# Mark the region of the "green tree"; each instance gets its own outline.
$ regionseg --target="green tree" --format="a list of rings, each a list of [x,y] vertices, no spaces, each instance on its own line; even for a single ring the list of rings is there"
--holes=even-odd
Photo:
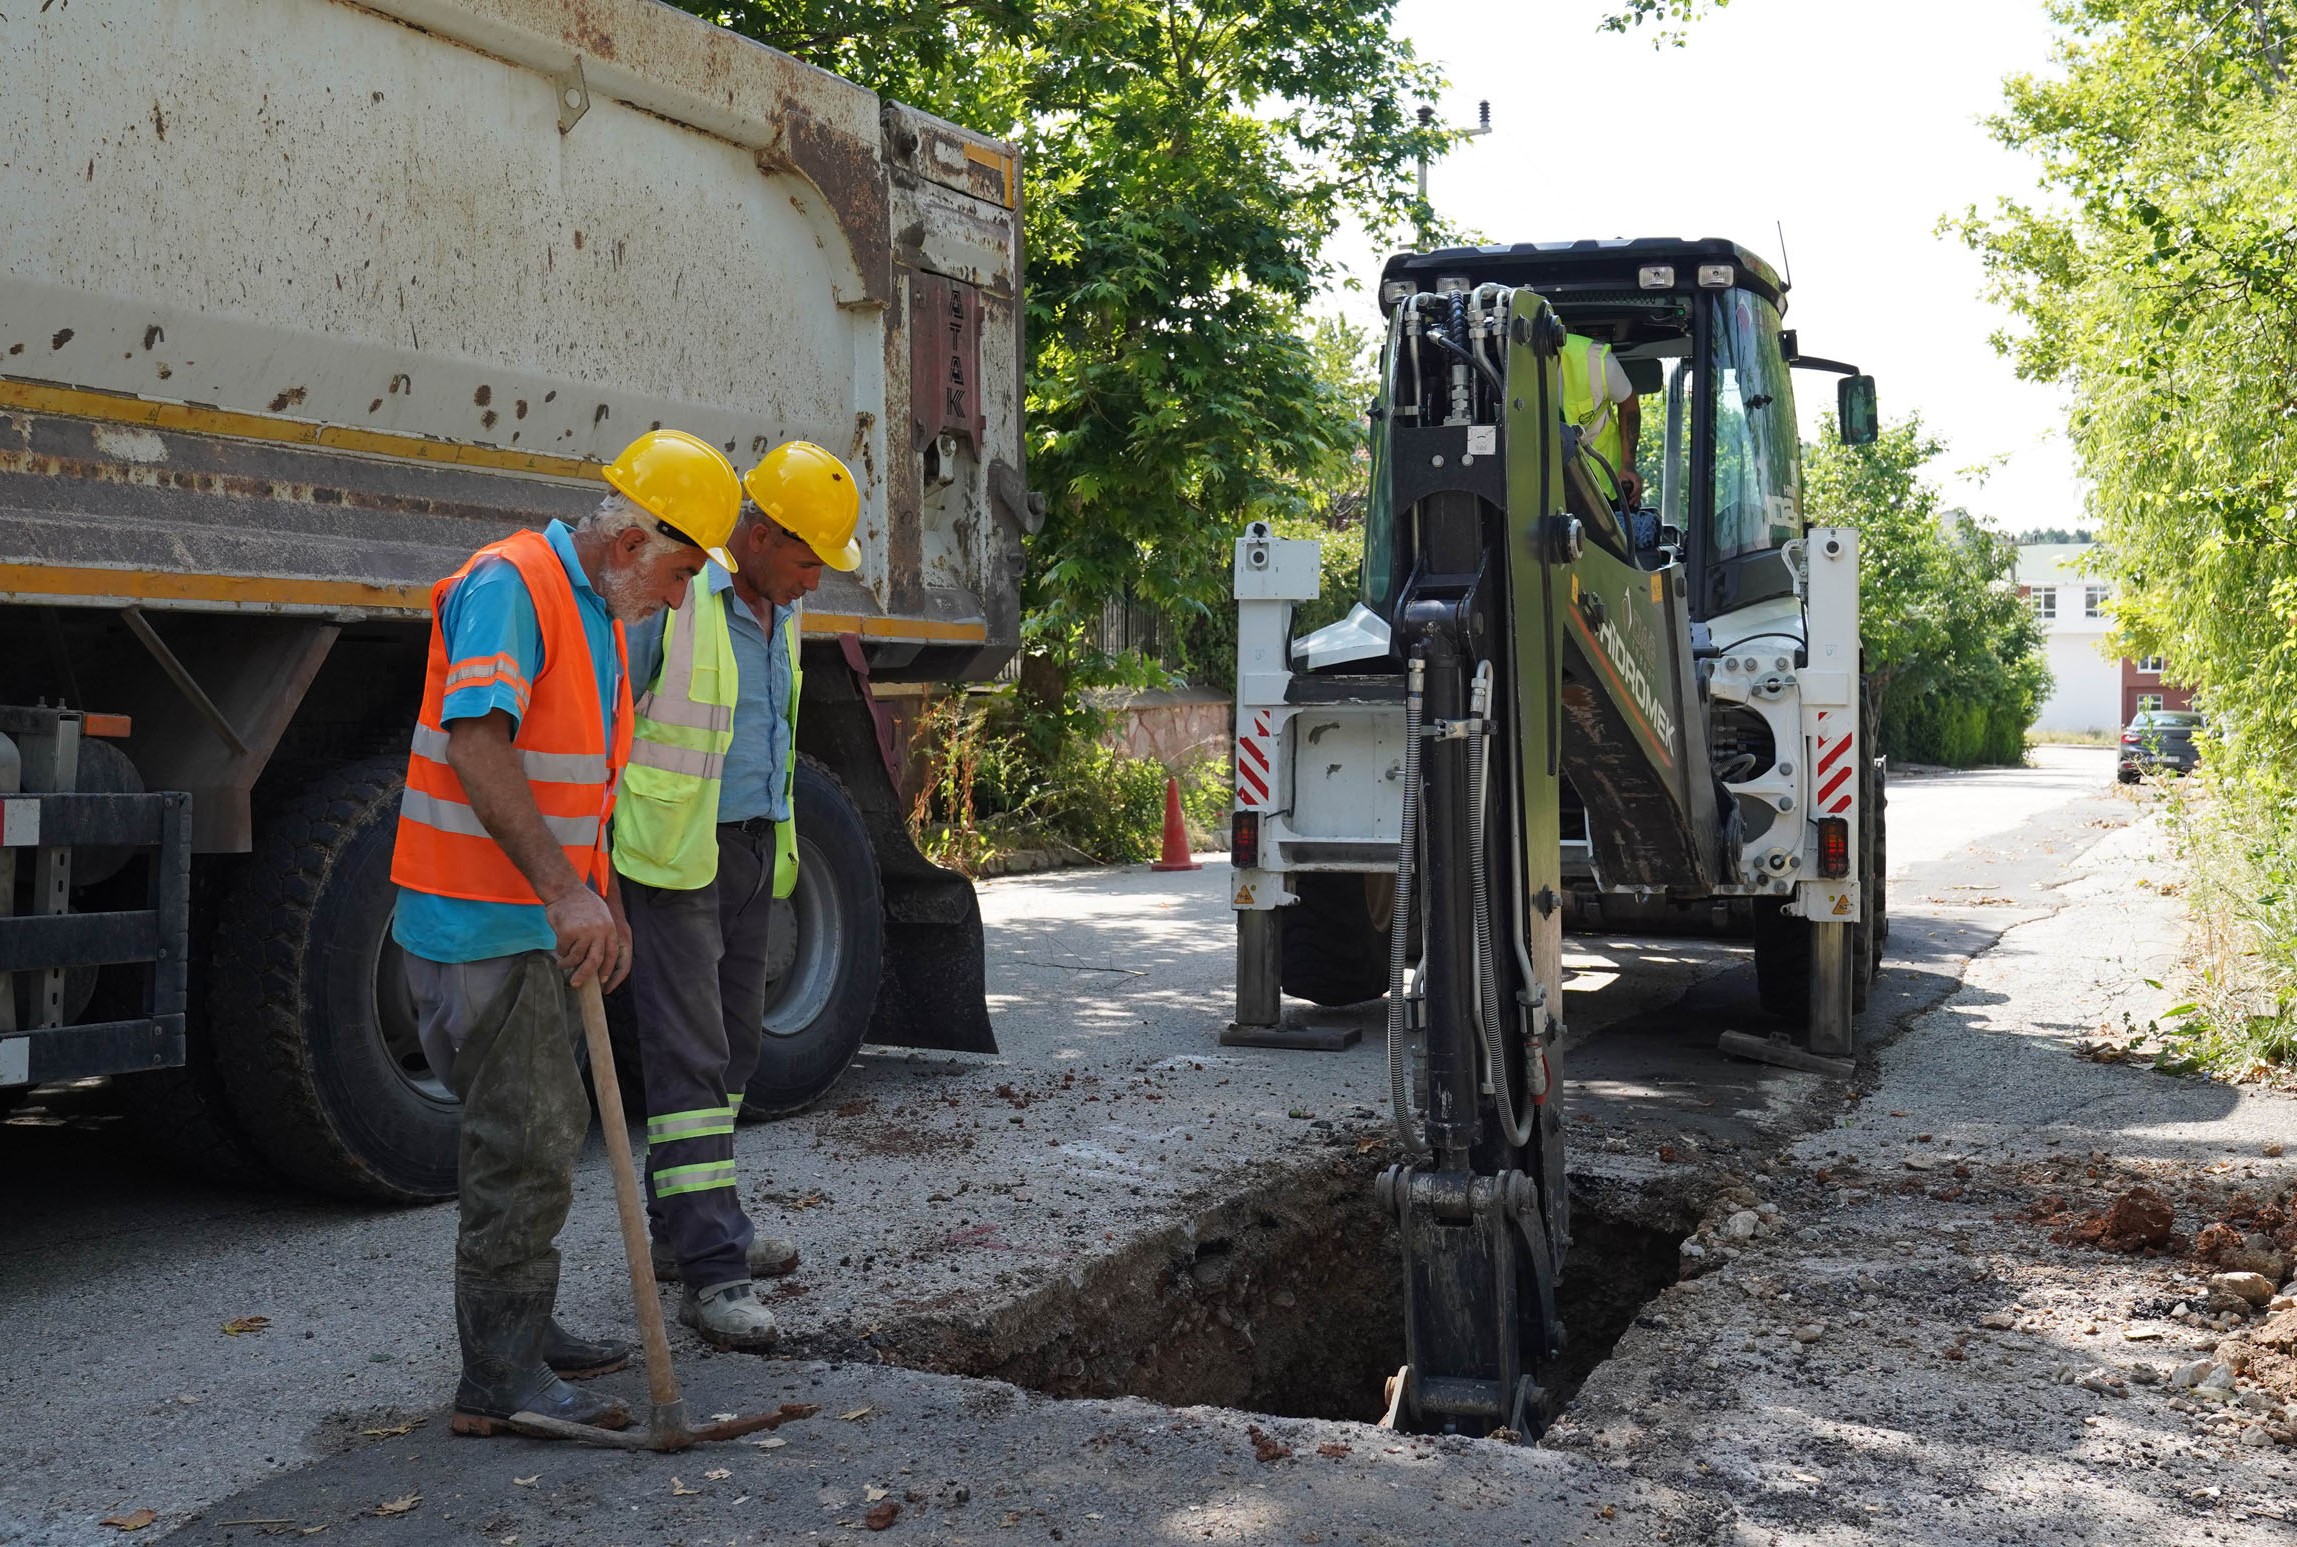
[[[1031,543],[1023,596],[1030,647],[1063,670],[1105,668],[1093,641],[1105,602],[1123,596],[1180,625],[1227,606],[1227,538],[1244,520],[1309,514],[1321,482],[1358,442],[1360,403],[1338,391],[1304,308],[1331,276],[1324,247],[1349,216],[1383,232],[1409,226],[1417,215],[1411,170],[1418,153],[1439,153],[1453,136],[1413,117],[1440,83],[1393,30],[1393,0],[1055,0],[1048,4],[796,0],[684,1],[693,10],[881,91],[1021,145],[1025,180],[1029,346],[1027,409],[1032,482],[1050,496],[1045,527]]]
[[[2024,733],[2049,685],[2039,625],[2015,592],[2015,545],[1958,510],[1947,510],[1919,470],[1946,450],[1911,417],[1886,429],[1871,447],[1845,447],[1831,432],[1804,449],[1805,511],[1812,524],[1846,525],[1859,530],[1862,640],[1870,686],[1877,699],[1883,753],[1902,759],[1960,766],[2020,761]]]
[[[2126,654],[2164,656],[2212,720],[2202,773],[2214,799],[2181,805],[2177,830],[2190,865],[2195,971],[2177,1042],[2193,1057],[2235,1074],[2297,1058],[2297,248],[2297,110],[2288,89],[2297,0],[2063,0],[2052,8],[2063,38],[2051,74],[2011,79],[1996,135],[2039,159],[2048,200],[1970,212],[1959,224],[2020,324],[1997,341],[2025,374],[2070,389],[2072,442],[2089,481],[2099,545],[2092,563],[2117,582],[2116,627]]]
[[[2297,362],[2297,108],[2285,90],[2297,10],[2291,0],[2085,0],[2052,8],[2065,36],[2053,75],[2012,78],[1995,129],[2001,140],[2037,155],[2055,199],[2044,206],[2012,202],[1960,222],[2022,326],[1998,340],[2026,375],[2072,388],[2071,438],[2093,492],[2099,568],[2120,584],[2115,620],[2128,654],[2163,654],[2218,718],[2217,769],[2283,797],[2297,792]]]

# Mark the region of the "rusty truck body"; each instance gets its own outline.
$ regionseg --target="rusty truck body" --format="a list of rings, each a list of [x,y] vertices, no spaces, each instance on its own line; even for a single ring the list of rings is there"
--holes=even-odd
[[[697,432],[743,466],[780,440],[810,438],[845,456],[863,487],[860,572],[829,576],[805,609],[797,956],[776,988],[750,1111],[791,1111],[820,1097],[863,1041],[991,1050],[972,887],[916,854],[895,792],[893,728],[871,685],[987,678],[1016,650],[1020,540],[1034,522],[1022,441],[1019,170],[1014,151],[652,0],[85,0],[0,19],[0,987],[0,1101],[42,1083],[102,1075],[171,1137],[348,1194],[415,1200],[453,1190],[456,1105],[423,1062],[390,929],[389,858],[435,583],[488,541],[596,506],[602,463],[652,425]]]

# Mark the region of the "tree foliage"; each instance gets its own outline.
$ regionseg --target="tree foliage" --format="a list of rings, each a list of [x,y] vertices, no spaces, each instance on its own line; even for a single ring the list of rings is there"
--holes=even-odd
[[[1963,766],[2018,762],[2023,755],[2023,735],[2049,686],[2039,625],[2015,592],[2016,547],[1960,510],[1946,510],[1919,470],[1946,449],[1911,417],[1886,429],[1871,447],[1846,447],[1830,433],[1804,449],[1805,511],[1812,524],[1850,525],[1859,531],[1862,639],[1869,680],[1877,697],[1883,753],[1900,759]]]
[[[1067,666],[1095,666],[1094,627],[1112,597],[1147,605],[1177,625],[1227,607],[1227,537],[1246,519],[1304,515],[1357,443],[1360,403],[1340,394],[1305,320],[1305,306],[1332,276],[1325,245],[1350,216],[1379,232],[1408,226],[1418,213],[1411,170],[1420,152],[1441,153],[1451,132],[1418,124],[1414,110],[1440,83],[1393,31],[1393,0],[1061,0],[1026,6],[995,0],[749,0],[728,5],[686,0],[688,8],[892,96],[1017,143],[1023,150],[1029,351],[1027,410],[1031,482],[1050,497],[1045,529],[1031,542],[1023,596],[1031,648]]]
[[[2181,1030],[2185,1049],[2234,1074],[2297,1056],[2297,710],[2297,109],[2288,90],[2297,0],[2062,0],[2053,9],[2063,37],[2053,74],[2011,79],[1996,135],[2039,159],[2049,203],[2010,202],[1961,223],[2021,326],[1998,341],[2025,374],[2070,388],[2072,443],[2090,480],[2099,545],[2093,562],[2120,585],[2114,618],[2125,653],[2162,656],[2212,719],[2203,772],[2218,797],[2189,808],[2179,828],[2192,871],[2198,981]]]
[[[1730,0],[1618,0],[1616,7],[1605,14],[1599,24],[1600,30],[1624,34],[1646,25],[1652,29],[1654,47],[1684,46],[1690,25],[1710,10],[1725,7]]]
[[[2071,436],[2093,494],[2099,567],[2119,584],[2115,622],[2128,654],[2167,656],[2172,676],[2197,688],[2224,739],[2211,753],[2219,771],[2287,795],[2297,792],[2297,108],[2287,94],[2287,63],[2297,32],[2294,0],[2083,0],[2054,7],[2064,38],[2054,74],[2012,78],[1995,133],[2040,159],[2050,203],[2010,203],[1961,223],[2022,326],[1999,340],[2024,374],[2072,389]]]

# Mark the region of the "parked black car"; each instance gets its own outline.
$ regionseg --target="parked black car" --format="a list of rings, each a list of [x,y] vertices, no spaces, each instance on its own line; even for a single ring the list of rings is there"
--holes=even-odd
[[[2205,726],[2204,716],[2192,711],[2146,710],[2138,712],[2120,737],[2117,777],[2121,783],[2136,783],[2145,772],[2166,768],[2181,775],[2191,772],[2200,760],[2196,734]]]

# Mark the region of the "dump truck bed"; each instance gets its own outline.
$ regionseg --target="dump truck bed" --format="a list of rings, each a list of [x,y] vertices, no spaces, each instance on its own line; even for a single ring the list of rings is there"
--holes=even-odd
[[[207,0],[156,7],[134,0],[85,0],[0,22],[0,544],[0,602],[419,619],[435,580],[512,525],[581,513],[603,492],[598,466],[656,423],[700,433],[742,464],[792,436],[819,441],[850,461],[864,489],[861,572],[829,578],[808,614],[809,631],[860,635],[882,673],[961,678],[992,673],[1016,645],[1018,534],[1029,519],[1020,441],[1017,174],[1012,151],[649,0]]]

